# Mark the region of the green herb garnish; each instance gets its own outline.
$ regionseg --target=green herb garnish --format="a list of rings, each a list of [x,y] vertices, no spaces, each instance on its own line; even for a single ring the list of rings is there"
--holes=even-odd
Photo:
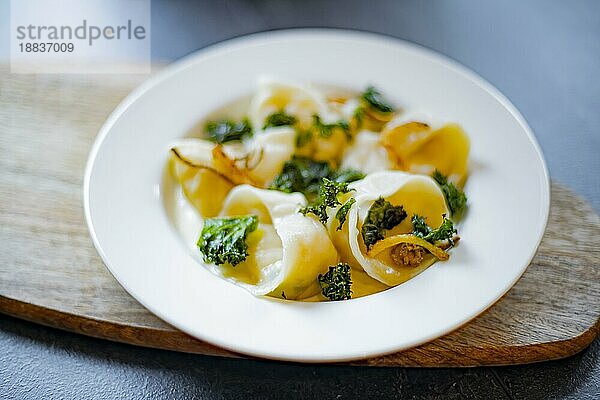
[[[425,218],[418,215],[414,215],[411,220],[413,227],[413,234],[433,244],[438,242],[447,240],[452,246],[454,243],[453,238],[457,231],[454,226],[453,222],[444,215],[442,223],[436,230],[427,225]]]
[[[453,183],[448,181],[447,177],[443,175],[439,170],[435,170],[432,176],[434,180],[438,183],[445,197],[452,216],[459,214],[466,208],[467,198],[464,192],[460,189]]]
[[[303,147],[312,141],[313,135],[312,130],[310,129],[301,129],[297,128],[296,131],[296,147],[299,148]]]
[[[328,220],[327,208],[332,208],[342,204],[338,199],[338,195],[347,193],[352,189],[348,189],[348,183],[344,182],[337,182],[323,177],[323,182],[320,188],[318,197],[315,201],[299,210],[303,215],[310,214],[316,215],[325,226]]]
[[[258,217],[255,215],[220,218],[212,218],[206,219],[199,239],[197,243],[198,248],[202,254],[205,261],[219,265],[228,263],[234,266],[244,261],[248,255],[248,247],[246,241],[247,235],[257,229],[258,225]]]
[[[383,98],[382,94],[373,86],[370,86],[362,93],[360,98],[364,101],[366,105],[375,110],[382,113],[389,113],[394,112],[394,108],[387,100]]]
[[[432,229],[427,225],[425,218],[418,215],[415,215],[411,218],[411,222],[413,226],[413,234],[419,237],[423,237],[431,233]]]
[[[361,230],[362,238],[368,250],[378,241],[384,239],[385,231],[393,228],[401,223],[408,215],[401,205],[397,206],[393,206],[390,202],[381,197],[379,197],[372,205],[369,210],[362,226]]]
[[[211,121],[207,122],[205,129],[208,136],[208,139],[218,143],[223,143],[236,140],[240,140],[245,137],[251,137],[253,133],[252,128],[248,119],[244,119],[239,122],[228,120]]]
[[[294,157],[285,163],[280,174],[276,176],[269,188],[289,193],[294,192],[299,192],[304,194],[308,197],[315,197],[318,193],[323,178],[331,177],[334,171],[327,162],[322,162],[303,157]]]
[[[337,301],[350,299],[352,295],[352,288],[351,290],[352,283],[350,270],[352,268],[346,263],[340,263],[334,266],[330,266],[328,272],[324,274],[319,274],[318,281],[322,291],[323,296],[332,301]]]
[[[324,123],[319,115],[315,114],[313,116],[313,127],[321,137],[326,138],[330,137],[336,129],[340,129],[343,131],[347,138],[351,137],[350,127],[347,121],[342,120],[332,123]]]
[[[266,119],[264,124],[263,129],[265,129],[269,127],[290,126],[294,125],[297,121],[297,119],[295,116],[288,114],[281,110],[282,111],[275,112],[269,115]]]
[[[354,110],[352,119],[356,122],[355,129],[360,129],[362,126],[364,119],[366,111],[365,107],[361,105],[360,105]]]
[[[332,179],[338,182],[346,182],[348,183],[363,179],[366,175],[360,171],[353,169],[342,169],[333,173],[331,176]]]
[[[301,157],[294,157],[285,163],[280,174],[276,176],[270,185],[270,189],[278,190],[289,193],[294,192],[298,192],[302,193],[310,200],[314,199],[317,195],[322,183],[323,178],[327,178],[334,181],[347,183],[364,178],[364,174],[359,171],[351,169],[337,170],[331,167],[329,163],[325,161],[315,161],[309,158]]]
[[[349,211],[351,207],[356,201],[354,197],[352,197],[341,206],[336,213],[335,217],[339,222],[339,226],[335,229],[340,230],[342,230],[343,225],[345,222],[347,218],[347,214]]]

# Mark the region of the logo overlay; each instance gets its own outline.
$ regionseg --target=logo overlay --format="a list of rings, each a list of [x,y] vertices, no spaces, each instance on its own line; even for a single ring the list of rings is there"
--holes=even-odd
[[[11,73],[150,73],[150,0],[130,0],[125,2],[117,0],[11,0],[10,55]]]

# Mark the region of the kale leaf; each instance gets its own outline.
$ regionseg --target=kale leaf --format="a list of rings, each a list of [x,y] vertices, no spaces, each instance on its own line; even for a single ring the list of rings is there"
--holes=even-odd
[[[296,146],[297,148],[301,148],[305,146],[312,141],[313,137],[313,133],[311,129],[303,129],[297,128],[296,131]]]
[[[294,116],[286,113],[282,109],[281,111],[275,112],[269,115],[266,119],[263,129],[265,129],[269,127],[290,126],[294,125],[297,121],[297,118]]]
[[[223,143],[236,140],[240,140],[245,137],[251,137],[253,133],[252,127],[247,117],[241,121],[237,122],[230,120],[208,121],[205,127],[209,140],[219,143]]]
[[[415,214],[411,219],[411,222],[413,226],[413,234],[419,237],[424,237],[431,233],[432,229],[427,225],[425,218]]]
[[[355,123],[356,129],[360,129],[362,127],[365,116],[366,110],[364,106],[363,105],[359,105],[354,111],[353,113],[352,120],[356,122]]]
[[[466,206],[467,198],[464,192],[460,189],[453,183],[448,181],[447,177],[443,175],[439,170],[435,170],[432,176],[435,181],[437,182],[445,197],[452,216],[459,214],[463,211]]]
[[[353,169],[336,170],[330,166],[329,162],[321,161],[315,161],[309,158],[301,157],[294,157],[285,163],[280,173],[274,178],[269,188],[289,193],[294,192],[299,192],[304,194],[309,200],[313,200],[317,196],[324,177],[334,181],[347,183],[364,178],[365,175],[361,172]]]
[[[313,114],[313,122],[311,126],[307,128],[296,127],[296,148],[302,148],[311,142],[315,136],[324,138],[326,139],[332,136],[335,130],[341,130],[345,135],[348,142],[352,141],[352,134],[349,122],[343,120],[339,120],[333,123],[324,123],[318,114]]]
[[[454,226],[453,222],[444,215],[441,225],[436,230],[428,226],[424,217],[418,215],[414,215],[411,220],[413,227],[413,234],[433,244],[438,242],[447,240],[452,246],[454,243],[453,238],[457,231]]]
[[[334,123],[324,123],[321,118],[318,114],[313,114],[313,127],[321,137],[326,138],[330,137],[333,133],[335,129],[341,129],[349,140],[351,137],[350,127],[348,122],[343,120],[339,120]]]
[[[347,169],[342,169],[335,172],[331,175],[331,179],[335,180],[337,182],[344,182],[348,183],[363,179],[366,175],[360,171],[353,169],[349,168]]]
[[[199,239],[197,243],[198,248],[202,254],[205,261],[219,265],[228,263],[234,266],[244,261],[248,255],[248,247],[246,241],[247,235],[257,229],[258,225],[258,218],[255,214],[247,216],[218,218],[212,218],[206,219]]]
[[[294,192],[300,192],[304,194],[309,198],[315,197],[318,193],[323,178],[332,177],[334,170],[330,166],[328,162],[315,161],[309,158],[301,157],[294,157],[285,163],[280,174],[275,177],[269,188],[289,193]]]
[[[393,206],[390,202],[381,197],[379,197],[372,205],[369,210],[361,228],[361,233],[365,244],[368,250],[378,241],[384,239],[385,231],[393,228],[402,222],[407,217],[407,213],[401,205],[397,206]]]
[[[346,263],[339,263],[334,266],[330,266],[327,273],[318,275],[318,281],[322,291],[323,296],[332,301],[346,300],[351,298],[352,294],[352,283],[350,270],[352,268]]]
[[[394,107],[386,100],[385,100],[380,92],[373,86],[370,86],[362,93],[360,98],[365,102],[367,106],[381,113],[390,113],[394,111]]]
[[[305,215],[310,213],[318,217],[318,218],[325,226],[328,220],[327,208],[332,208],[342,204],[338,199],[338,195],[347,193],[352,189],[348,189],[348,183],[344,182],[339,182],[333,181],[327,178],[323,178],[323,182],[320,188],[318,197],[315,201],[299,210],[299,212]]]
[[[347,218],[347,214],[349,211],[351,207],[356,201],[354,197],[352,197],[345,202],[338,210],[335,215],[335,217],[339,222],[339,224],[336,230],[342,230],[344,224]]]

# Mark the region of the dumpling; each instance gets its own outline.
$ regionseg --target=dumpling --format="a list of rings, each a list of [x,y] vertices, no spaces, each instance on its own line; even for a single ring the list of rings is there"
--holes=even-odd
[[[314,139],[312,145],[313,150],[312,151],[311,158],[317,161],[332,161],[334,162],[340,158],[344,151],[348,143],[348,138],[346,133],[341,129],[335,128],[330,137],[322,137],[318,135],[314,135]]]
[[[295,117],[297,121],[294,126],[300,136],[304,136],[306,140],[299,140],[300,144],[296,150],[296,155],[309,157],[318,161],[338,161],[348,143],[349,132],[337,125],[343,118],[343,114],[329,106],[326,96],[320,91],[310,86],[264,78],[260,83],[260,87],[257,94],[252,99],[249,112],[250,119],[257,132],[263,129],[267,117],[273,113],[282,111]],[[319,116],[318,122],[329,126],[327,135],[321,135],[316,127],[315,116]]]
[[[204,217],[211,217],[217,215],[226,196],[234,185],[246,183],[257,185],[257,183],[245,170],[238,167],[235,160],[240,154],[245,154],[241,144],[219,145],[209,141],[200,139],[186,139],[180,141],[172,146],[170,154],[170,166],[172,175],[180,184],[185,195]]]
[[[438,248],[411,235],[405,235],[412,232],[411,217],[416,214],[425,218],[430,226],[437,227],[443,222],[443,216],[449,213],[443,194],[436,183],[428,176],[414,175],[398,171],[383,171],[371,174],[362,180],[351,183],[349,187],[355,189],[351,194],[357,199],[348,211],[346,224],[338,231],[338,221],[331,217],[328,227],[332,240],[340,255],[341,259],[349,262],[352,267],[362,269],[371,277],[389,286],[394,286],[404,282],[418,274],[435,262],[439,258],[444,258],[445,253]],[[361,229],[371,206],[380,196],[394,205],[402,205],[408,215],[400,224],[386,232],[386,239],[380,241],[368,251],[361,234]],[[427,251],[417,265],[405,265],[397,262],[399,243],[422,246]]]
[[[426,119],[416,119],[408,120],[406,116],[387,123],[381,134],[381,143],[388,151],[397,168],[409,172],[430,175],[437,169],[452,182],[462,186],[466,180],[470,147],[470,140],[462,128],[457,124],[447,124],[434,129],[430,123],[421,122]]]
[[[281,127],[269,128],[262,132],[257,133],[249,144],[248,159],[248,174],[259,186],[264,187],[268,185],[282,169],[285,162],[292,158],[295,151],[295,146],[296,134],[294,129],[287,126]]]
[[[185,139],[174,145],[171,149],[171,168],[172,174],[181,185],[186,196],[203,216],[212,217],[218,213],[225,197],[234,185],[247,183],[258,187],[266,187],[281,170],[284,163],[293,156],[295,148],[295,131],[289,127],[271,128],[259,133],[250,141],[243,143],[230,143],[219,145],[207,140],[199,139]]]
[[[379,133],[363,130],[356,135],[352,144],[347,149],[342,159],[341,168],[350,168],[355,169],[367,174],[379,171],[388,170],[393,168],[393,164],[389,158],[387,150],[381,145]]]
[[[211,217],[217,215],[227,194],[234,185],[232,181],[214,168],[212,153],[215,144],[202,140],[191,140],[182,142],[172,147],[170,154],[170,167],[172,175],[181,186],[183,192],[190,202],[203,216]],[[206,196],[206,193],[211,193],[211,196]]]
[[[256,130],[262,129],[268,116],[276,112],[283,111],[296,117],[300,125],[305,128],[311,125],[314,114],[322,115],[327,114],[327,106],[325,97],[318,91],[306,86],[294,83],[280,81],[265,78],[260,81],[258,91],[251,101],[249,113],[251,122]]]
[[[259,222],[258,229],[247,236],[248,254],[246,260],[234,267],[229,265],[211,266],[214,272],[245,288],[255,295],[268,295],[274,297],[293,299],[303,299],[319,293],[320,289],[317,279],[318,275],[326,273],[329,267],[337,262],[337,253],[323,225],[314,219],[298,213],[299,207],[306,204],[306,200],[302,194],[296,193],[289,194],[271,190],[260,189],[247,185],[240,185],[231,190],[224,203],[220,216],[257,215]]]
[[[303,157],[307,157],[317,161],[327,161],[337,165],[348,144],[349,140],[348,133],[338,127],[331,129],[331,134],[326,137],[321,136],[315,129],[302,132],[310,134],[310,139],[300,145],[296,149],[296,155]]]

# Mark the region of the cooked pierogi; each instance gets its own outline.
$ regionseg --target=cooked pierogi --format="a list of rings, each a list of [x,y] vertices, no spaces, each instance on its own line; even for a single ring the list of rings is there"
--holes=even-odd
[[[313,119],[313,115],[323,115],[328,113],[325,96],[317,90],[306,85],[302,85],[290,82],[279,81],[271,78],[263,78],[259,83],[259,88],[257,93],[252,99],[249,112],[250,118],[255,129],[260,129],[264,126],[268,116],[277,112],[283,111],[290,115],[294,115],[295,117],[303,127],[307,127],[311,125]]]
[[[290,127],[284,126],[267,129],[257,134],[253,141],[248,146],[248,174],[257,184],[257,186],[265,187],[270,183],[281,170],[284,163],[292,157],[295,151],[296,132]]]
[[[428,123],[423,120],[400,118],[397,121],[392,121],[386,125],[381,133],[381,144],[389,151],[389,156],[394,163],[396,168],[413,173],[419,174],[430,175],[436,170],[447,176],[449,180],[462,186],[466,179],[468,158],[470,147],[469,138],[460,126],[456,124],[449,124],[441,125]]]
[[[213,155],[214,144],[205,140],[191,139],[172,147],[170,155],[170,167],[173,175],[180,184],[183,191],[187,198],[202,215],[209,217],[217,215],[227,194],[234,187],[234,182],[218,170],[215,166]],[[207,197],[207,193],[212,194]]]
[[[323,225],[311,218],[306,218],[297,212],[298,208],[306,203],[305,197],[298,193],[289,194],[270,190],[260,189],[247,185],[239,185],[231,191],[224,202],[221,216],[258,215],[259,228],[248,236],[249,255],[245,261],[235,266],[225,265],[214,268],[216,272],[242,285],[256,295],[270,295],[276,297],[291,299],[300,299],[312,296],[318,293],[320,287],[314,277],[326,272],[328,267],[337,262],[337,253]]]
[[[170,148],[170,173],[177,183],[172,206],[181,208],[170,213],[187,244],[202,256],[205,266],[215,274],[244,288],[254,295],[306,301],[337,301],[369,295],[403,283],[438,261],[449,260],[449,251],[459,240],[453,219],[460,218],[467,205],[467,197],[462,190],[468,175],[469,138],[459,125],[437,121],[423,113],[403,112],[371,85],[359,95],[347,90],[329,89],[272,79],[262,79],[253,98],[238,101],[235,110],[223,110],[210,114],[225,117],[206,121],[204,138],[183,139]]]
[[[413,277],[432,264],[437,259],[428,253],[418,265],[409,267],[399,264],[392,257],[393,245],[376,255],[370,256],[360,233],[369,209],[378,198],[382,197],[393,205],[402,205],[409,215],[398,225],[388,232],[388,236],[393,236],[412,233],[411,216],[418,215],[426,218],[428,223],[435,227],[441,224],[443,216],[449,213],[445,202],[443,193],[431,178],[394,171],[385,171],[371,174],[365,178],[350,185],[356,192],[355,196],[356,202],[349,210],[347,218],[347,223],[342,230],[338,230],[333,219],[328,228],[334,243],[340,254],[342,259],[348,260],[351,266],[363,269],[371,277],[389,286],[395,286]]]

